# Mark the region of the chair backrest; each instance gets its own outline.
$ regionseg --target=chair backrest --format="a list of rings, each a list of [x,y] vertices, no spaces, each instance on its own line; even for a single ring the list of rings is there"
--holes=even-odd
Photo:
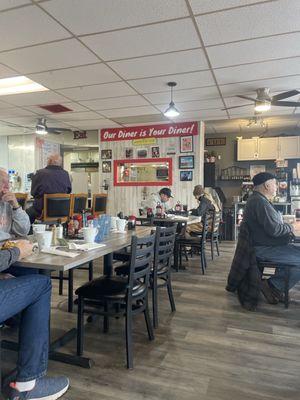
[[[68,220],[70,213],[71,202],[71,198],[70,194],[58,193],[54,194],[44,194],[44,199],[43,220],[45,221],[54,222],[60,220],[64,223]]]
[[[138,297],[140,299],[146,298],[148,292],[149,280],[150,272],[154,255],[154,248],[156,236],[155,230],[150,235],[139,238],[137,236],[133,236],[131,242],[131,251],[130,266],[130,270],[128,278],[128,300],[132,299],[133,294],[134,296],[134,288],[137,282],[142,283],[142,288],[139,292]]]
[[[85,211],[87,207],[87,203],[88,195],[85,193],[80,193],[78,194],[71,194],[71,201],[70,216],[81,214],[84,209]]]
[[[103,214],[106,214],[107,204],[107,194],[93,194],[92,203],[92,213],[95,217],[96,216]]]
[[[208,232],[209,220],[209,213],[204,213],[201,219],[202,225],[202,232],[200,238],[200,245],[202,249],[203,251],[205,246],[207,233]]]
[[[211,232],[217,234],[219,232],[219,228],[221,219],[221,213],[216,211],[213,211],[212,222],[212,227]]]
[[[25,210],[27,202],[28,196],[28,194],[26,193],[15,193],[15,196],[19,204],[22,208],[24,210]]]
[[[174,225],[170,227],[156,227],[156,237],[154,253],[154,264],[153,262],[154,269],[154,273],[156,273],[158,269],[167,267],[169,268],[171,264],[171,259],[173,255],[177,227],[178,226]]]

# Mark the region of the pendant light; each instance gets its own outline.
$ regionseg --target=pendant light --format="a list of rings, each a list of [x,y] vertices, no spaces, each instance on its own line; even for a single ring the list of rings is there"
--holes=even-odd
[[[165,116],[171,118],[176,117],[180,114],[175,105],[173,101],[173,87],[174,87],[178,84],[175,82],[168,82],[167,84],[171,89],[171,102],[169,103],[169,107],[165,110],[164,115]]]

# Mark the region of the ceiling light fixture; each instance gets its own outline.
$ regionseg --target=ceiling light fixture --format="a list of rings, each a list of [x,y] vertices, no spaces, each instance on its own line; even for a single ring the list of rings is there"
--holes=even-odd
[[[164,115],[165,116],[171,118],[176,117],[180,114],[175,105],[173,101],[173,87],[174,87],[178,84],[175,82],[168,82],[167,84],[171,89],[171,100],[169,104],[169,107],[165,110]]]
[[[37,123],[35,133],[39,135],[44,135],[48,134],[48,132],[45,118],[40,118]]]
[[[3,95],[17,94],[22,93],[26,93],[44,91],[48,91],[49,89],[39,84],[24,76],[18,76],[9,78],[1,79],[0,80],[0,96]]]
[[[265,112],[271,109],[271,103],[268,101],[264,100],[262,101],[256,101],[255,104],[255,108],[254,106],[255,111],[260,112]]]

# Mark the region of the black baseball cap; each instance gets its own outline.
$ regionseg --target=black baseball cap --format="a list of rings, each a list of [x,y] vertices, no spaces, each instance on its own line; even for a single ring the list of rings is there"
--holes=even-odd
[[[166,187],[165,187],[163,188],[159,191],[159,195],[163,194],[170,198],[172,197],[173,199],[173,196],[171,191],[172,190]]]

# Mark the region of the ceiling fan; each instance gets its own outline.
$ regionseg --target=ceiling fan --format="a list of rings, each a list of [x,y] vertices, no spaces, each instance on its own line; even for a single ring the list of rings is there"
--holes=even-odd
[[[295,107],[300,107],[300,102],[290,101],[279,101],[296,95],[300,93],[298,90],[293,90],[287,91],[270,97],[270,88],[260,88],[256,90],[257,96],[256,98],[246,96],[242,95],[236,95],[236,97],[252,101],[254,104],[254,108],[256,112],[261,112],[268,111],[272,106]],[[252,102],[247,104],[225,108],[222,110],[227,110],[237,108],[248,106],[253,104]]]
[[[36,134],[43,135],[48,134],[46,133],[60,134],[63,132],[69,132],[73,130],[70,128],[51,127],[48,127],[46,123],[46,118],[39,118],[36,125],[35,130]]]

